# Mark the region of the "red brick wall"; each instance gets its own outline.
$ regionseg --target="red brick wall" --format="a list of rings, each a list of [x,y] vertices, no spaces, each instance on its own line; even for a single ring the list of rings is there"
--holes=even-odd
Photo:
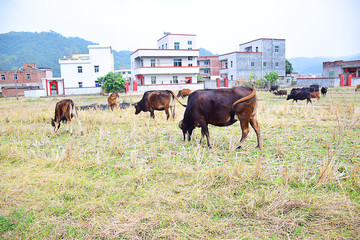
[[[16,89],[11,89],[13,88],[9,89],[3,88],[2,91],[2,96],[5,97],[12,97],[16,96]],[[28,89],[18,89],[18,96],[24,96],[24,91],[26,90],[30,90]]]

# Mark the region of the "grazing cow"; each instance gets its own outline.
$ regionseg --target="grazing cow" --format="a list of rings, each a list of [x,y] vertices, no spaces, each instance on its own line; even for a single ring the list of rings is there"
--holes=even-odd
[[[71,127],[70,132],[72,135],[72,124],[71,119],[74,118],[77,120],[81,128],[81,123],[78,117],[77,111],[76,111],[74,103],[71,99],[65,99],[58,102],[57,103],[55,109],[55,117],[51,119],[51,123],[54,128],[54,132],[56,133],[60,127],[61,123],[61,122],[66,123],[67,127],[67,132],[68,130],[68,123],[70,122]]]
[[[186,138],[190,141],[193,130],[197,127],[201,127],[201,135],[200,144],[206,135],[207,143],[209,149],[211,146],[208,128],[208,124],[216,126],[230,126],[239,119],[242,130],[242,135],[239,148],[241,148],[241,145],[247,137],[249,130],[249,122],[257,134],[257,147],[261,149],[261,144],[260,127],[256,117],[257,103],[256,90],[249,87],[236,87],[229,89],[215,89],[199,90],[194,92],[189,96],[187,105],[183,119],[179,122],[179,126],[183,133],[184,142]],[[234,118],[236,115],[237,119]]]
[[[279,90],[275,92],[274,90],[273,94],[278,95],[280,95],[281,98],[283,94],[285,97],[287,94],[287,90]]]
[[[114,107],[117,106],[115,107],[119,108],[119,106],[117,102],[118,97],[119,99],[119,94],[116,92],[112,92],[114,93],[110,93],[108,96],[108,103],[109,107],[113,112]]]
[[[287,100],[293,99],[293,102],[299,100],[307,100],[307,103],[312,103],[311,100],[310,95],[310,91],[309,91],[306,89],[292,89],[290,93],[287,97]]]
[[[135,108],[135,113],[136,115],[140,113],[142,111],[146,112],[149,111],[151,117],[155,118],[154,111],[155,110],[156,110],[160,111],[165,110],[167,118],[168,120],[170,116],[169,112],[169,108],[170,108],[172,115],[173,118],[175,118],[175,104],[174,99],[176,99],[182,106],[186,107],[186,105],[182,104],[180,101],[172,91],[168,90],[163,90],[161,91],[148,91],[144,93],[142,98],[139,102],[132,104]]]
[[[183,89],[179,91],[177,95],[178,98],[181,97],[183,98],[190,95],[191,94],[191,90],[189,89]]]
[[[357,84],[355,91],[358,91],[360,88],[360,83],[358,86]]]
[[[329,88],[326,87],[322,87],[321,89],[321,93],[323,97],[325,97],[327,93],[327,89]]]
[[[320,93],[318,92],[310,92],[310,98],[317,98],[318,102],[320,99]]]
[[[274,91],[278,90],[278,87],[280,86],[277,85],[273,85],[271,86],[269,91],[272,92],[270,91]]]
[[[314,85],[310,85],[310,92],[319,92],[319,85],[315,84]]]

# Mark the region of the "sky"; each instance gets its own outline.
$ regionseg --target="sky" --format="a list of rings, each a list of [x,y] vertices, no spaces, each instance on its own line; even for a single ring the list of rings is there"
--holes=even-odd
[[[175,34],[195,34],[197,38],[197,48],[204,48],[215,54],[223,54],[239,50],[239,44],[260,38],[271,38],[286,39],[286,58],[303,57],[336,57],[347,56],[360,53],[360,33],[359,29],[360,19],[360,0],[205,0],[35,0],[0,0],[1,17],[0,24],[0,34],[15,31],[33,32],[54,31],[66,37],[79,37],[103,45],[109,45],[116,51],[125,50],[134,51],[140,48],[156,48],[158,39],[162,37],[165,31]]]

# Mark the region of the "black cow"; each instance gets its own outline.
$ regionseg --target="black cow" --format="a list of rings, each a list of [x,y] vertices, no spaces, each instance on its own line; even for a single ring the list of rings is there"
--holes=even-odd
[[[185,142],[187,134],[189,142],[191,139],[191,135],[195,127],[201,127],[201,135],[200,144],[206,135],[208,147],[211,147],[208,128],[208,124],[211,124],[215,126],[230,126],[239,119],[242,130],[242,135],[239,148],[241,147],[241,143],[246,140],[249,130],[249,122],[257,134],[257,147],[261,149],[261,144],[260,127],[256,117],[257,99],[255,89],[247,87],[235,87],[228,89],[215,89],[199,90],[191,93],[188,99],[187,107],[185,111],[183,120],[179,121],[179,126],[182,130]],[[237,119],[234,118],[236,115]]]
[[[271,86],[269,91],[272,92],[270,91],[274,91],[278,90],[279,86],[277,85],[273,85]]]
[[[319,92],[319,85],[315,84],[314,85],[310,85],[310,92]]]
[[[311,100],[310,95],[310,91],[306,89],[292,89],[292,90],[288,96],[287,95],[287,100],[293,99],[293,102],[299,100],[307,100],[307,103],[312,103]]]
[[[325,97],[327,93],[327,89],[329,88],[325,87],[322,87],[321,90],[321,94]]]

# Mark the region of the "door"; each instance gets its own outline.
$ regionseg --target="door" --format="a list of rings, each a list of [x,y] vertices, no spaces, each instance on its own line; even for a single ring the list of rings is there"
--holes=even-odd
[[[50,83],[50,95],[58,95],[58,83],[55,81],[51,82]]]

